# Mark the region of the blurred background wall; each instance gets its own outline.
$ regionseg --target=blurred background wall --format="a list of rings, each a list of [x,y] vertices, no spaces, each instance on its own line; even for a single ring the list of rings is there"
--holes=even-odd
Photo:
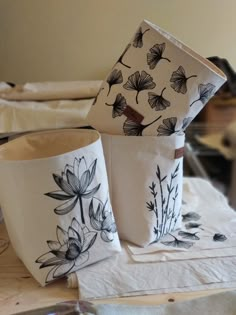
[[[205,57],[217,55],[228,59],[228,60],[236,70],[236,0],[230,0],[131,0],[0,0],[0,81],[10,81],[18,83],[23,83],[29,81],[50,81],[89,79],[103,79],[121,53],[135,31],[140,22],[145,18],[157,24],[177,37]]]

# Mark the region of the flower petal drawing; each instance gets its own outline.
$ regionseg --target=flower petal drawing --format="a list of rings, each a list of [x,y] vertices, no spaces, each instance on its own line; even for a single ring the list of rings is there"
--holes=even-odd
[[[153,83],[153,78],[145,71],[141,71],[141,75],[139,71],[136,71],[135,73],[129,76],[127,82],[122,86],[126,89],[129,90],[133,90],[137,92],[136,97],[136,102],[138,105],[138,94],[143,90],[147,90],[155,88],[156,85],[154,81]]]
[[[73,271],[80,269],[89,259],[89,250],[93,245],[95,241],[97,236],[96,232],[89,231],[87,227],[82,227],[79,223],[76,218],[73,218],[69,227],[67,231],[63,230],[61,227],[57,226],[56,235],[57,233],[57,241],[47,241],[50,251],[44,254],[37,258],[35,262],[40,264],[40,269],[48,267],[52,267],[47,274],[45,282],[48,283],[54,280],[62,277]]]
[[[166,88],[163,88],[160,95],[157,94],[152,92],[148,92],[148,103],[150,104],[151,108],[155,108],[156,111],[164,110],[171,105],[170,101],[166,100],[163,96],[163,92],[164,92]]]
[[[204,106],[208,100],[214,95],[215,85],[214,85],[210,83],[206,84],[199,84],[198,89],[199,94],[199,98],[194,101],[190,104],[190,107],[195,103],[199,101],[201,101],[201,102]]]
[[[116,97],[115,102],[112,104],[105,103],[105,105],[110,106],[112,106],[113,107],[112,116],[114,118],[118,117],[116,116],[120,116],[122,115],[124,111],[127,106],[126,100],[124,96],[123,97],[121,93],[119,93]]]
[[[163,116],[160,116],[155,119],[155,120],[148,124],[144,125],[140,123],[134,121],[128,118],[124,123],[123,128],[124,134],[128,136],[142,136],[143,130],[145,129],[160,119]]]
[[[88,199],[94,196],[100,188],[101,183],[90,189],[89,188],[93,181],[95,176],[97,164],[97,159],[93,160],[88,168],[86,161],[84,157],[77,159],[76,157],[72,165],[67,164],[63,172],[59,175],[53,174],[53,178],[56,183],[61,189],[61,191],[56,191],[45,193],[45,195],[54,199],[60,200],[64,200],[65,202],[55,208],[54,212],[59,215],[63,215],[68,213],[73,210],[77,203],[79,202],[81,214],[81,220],[84,225],[85,223],[83,204],[83,198]]]
[[[175,130],[177,122],[177,117],[172,117],[164,119],[163,120],[163,124],[159,126],[157,130],[158,134],[156,135],[161,136],[169,136],[173,134],[178,131]]]
[[[185,222],[194,221],[198,221],[201,217],[198,213],[194,212],[189,212],[183,215],[182,216],[182,221]]]
[[[101,233],[100,235],[103,241],[107,242],[111,242],[114,238],[113,234],[117,231],[112,211],[110,207],[108,205],[108,200],[104,203],[100,200],[96,198],[93,198],[90,203],[89,210],[89,214],[91,226],[97,231],[100,231]]]
[[[109,85],[108,94],[106,95],[109,95],[111,88],[113,85],[120,84],[123,82],[123,78],[121,70],[114,69],[110,74],[107,79],[108,87]]]
[[[179,235],[186,239],[196,240],[200,240],[200,239],[196,234],[199,232],[192,233],[183,231],[179,231],[178,234]]]
[[[187,82],[190,78],[197,77],[197,75],[192,75],[188,77],[186,77],[186,74],[184,68],[181,66],[179,66],[177,70],[172,73],[171,77],[170,82],[172,82],[171,87],[178,93],[186,94],[187,90]]]
[[[215,235],[214,233],[213,240],[213,241],[218,242],[222,242],[227,240],[227,238],[224,234],[216,233]]]
[[[142,33],[142,29],[140,26],[138,30],[136,33],[133,41],[133,45],[135,48],[139,48],[143,47],[143,37],[146,32],[150,30],[151,29],[147,29],[143,32]]]
[[[184,131],[189,125],[193,119],[193,117],[188,117],[183,119],[182,130]]]
[[[147,64],[148,64],[150,69],[153,70],[159,62],[159,61],[163,59],[164,60],[168,60],[166,61],[171,62],[170,59],[163,57],[163,54],[165,50],[166,44],[164,43],[160,44],[156,44],[148,51],[150,51],[147,55]]]
[[[178,248],[183,248],[188,249],[194,245],[194,243],[193,242],[185,241],[180,240],[173,235],[169,233],[169,235],[170,235],[175,239],[172,241],[164,241],[160,242],[164,245]]]

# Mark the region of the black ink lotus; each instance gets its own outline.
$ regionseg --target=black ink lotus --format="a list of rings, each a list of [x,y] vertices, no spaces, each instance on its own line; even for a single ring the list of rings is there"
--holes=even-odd
[[[140,123],[134,121],[128,118],[124,123],[123,128],[124,134],[128,136],[142,136],[143,130],[151,125],[161,118],[163,116],[160,116],[155,119],[155,120],[148,124],[144,125]]]
[[[198,221],[201,217],[198,213],[194,212],[189,212],[183,215],[182,216],[182,221],[185,222],[194,221]]]
[[[216,233],[213,237],[213,241],[218,242],[222,242],[227,240],[227,238],[224,234]]]
[[[113,241],[114,237],[114,233],[116,233],[116,226],[111,208],[109,207],[107,201],[104,205],[98,198],[93,198],[90,203],[89,210],[90,222],[92,227],[97,231],[101,231],[101,236],[102,240],[106,242],[110,242]]]
[[[206,102],[214,95],[214,91],[215,87],[213,84],[209,83],[207,84],[199,84],[198,88],[199,94],[199,98],[194,101],[190,104],[190,107],[195,103],[199,101],[201,101],[201,102],[204,106]]]
[[[122,115],[124,111],[127,106],[126,100],[124,96],[123,97],[121,93],[119,93],[116,97],[115,102],[112,104],[104,103],[108,106],[113,106],[112,117],[115,118],[115,117],[120,116]]]
[[[179,231],[178,234],[179,235],[186,239],[196,240],[200,240],[200,239],[196,234],[199,232],[192,233],[183,231]]]
[[[144,71],[141,72],[141,75],[139,71],[136,71],[136,72],[128,77],[128,81],[123,85],[124,88],[128,90],[132,90],[137,91],[136,96],[136,102],[138,105],[138,97],[139,93],[143,90],[147,90],[155,88],[156,84],[153,82],[153,78],[147,73]]]
[[[173,72],[171,77],[170,82],[172,82],[171,87],[178,93],[186,94],[187,90],[187,82],[190,78],[197,77],[197,75],[192,75],[188,77],[186,77],[185,71],[183,67],[181,66],[179,66],[177,70]]]
[[[92,182],[95,176],[96,171],[97,159],[94,160],[88,168],[86,161],[84,157],[79,159],[75,158],[74,161],[73,166],[67,164],[64,171],[61,175],[53,174],[54,181],[62,190],[46,193],[45,195],[58,200],[65,200],[67,201],[54,209],[55,213],[59,215],[63,215],[69,213],[74,208],[79,200],[81,215],[81,220],[84,225],[85,223],[83,205],[83,198],[88,199],[94,196],[94,194],[100,189],[100,184],[99,184],[92,188],[88,189]]]
[[[123,78],[121,70],[114,69],[110,74],[107,79],[107,82],[109,86],[108,93],[107,95],[109,95],[111,88],[114,85],[119,84],[123,82]]]
[[[146,32],[150,30],[148,29],[147,29],[143,32],[142,33],[142,28],[140,27],[135,35],[134,42],[133,40],[133,45],[135,48],[139,48],[143,47],[143,37]]]
[[[164,245],[173,247],[180,248],[188,249],[194,245],[194,243],[193,242],[185,241],[180,240],[173,235],[169,233],[169,235],[170,235],[175,239],[172,241],[162,241],[161,243]]]
[[[57,237],[57,241],[47,241],[48,246],[50,251],[44,254],[35,261],[40,264],[40,269],[48,267],[52,267],[48,273],[46,277],[46,284],[56,279],[63,277],[69,273],[77,270],[81,268],[89,259],[89,250],[95,242],[97,236],[96,232],[89,231],[87,227],[82,227],[74,217],[67,231],[58,226],[56,230]]]
[[[157,93],[149,92],[148,95],[148,103],[150,104],[151,108],[155,108],[156,111],[164,110],[171,105],[170,102],[163,97],[163,92],[164,92],[166,88],[163,88],[160,95],[156,94]]]
[[[150,69],[154,69],[160,60],[168,60],[166,61],[171,62],[168,58],[164,57],[163,58],[163,54],[165,50],[165,43],[161,43],[163,44],[156,44],[150,49],[150,53],[147,54],[147,64],[148,64]]]
[[[171,117],[169,118],[163,119],[163,124],[159,126],[157,130],[158,134],[156,135],[161,136],[169,136],[177,132],[175,129],[176,127],[177,122],[177,118],[175,117]]]

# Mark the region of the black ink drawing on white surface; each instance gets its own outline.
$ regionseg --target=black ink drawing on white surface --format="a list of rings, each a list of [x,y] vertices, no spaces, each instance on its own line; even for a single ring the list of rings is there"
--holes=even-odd
[[[214,91],[215,87],[213,84],[209,83],[207,84],[199,84],[198,89],[199,94],[199,98],[193,101],[190,105],[190,107],[195,103],[199,101],[201,101],[201,102],[204,106],[208,100],[214,95]]]
[[[131,46],[131,44],[128,44],[123,52],[119,58],[116,64],[119,63],[128,68],[132,68],[130,66],[123,62],[123,59],[127,52]]]
[[[179,66],[177,70],[172,73],[170,81],[171,83],[171,87],[178,93],[186,94],[187,90],[187,82],[190,78],[194,78],[198,76],[196,75],[192,75],[188,77],[186,75],[184,68],[181,66]]]
[[[185,223],[185,227],[187,230],[192,229],[199,229],[203,230],[205,229],[201,228],[202,224],[194,222],[190,222],[186,224]]]
[[[163,88],[160,95],[157,94],[152,92],[148,92],[148,103],[150,104],[151,108],[153,108],[157,111],[159,111],[164,110],[171,105],[170,101],[169,101],[163,97],[163,93],[166,89],[167,88]]]
[[[200,239],[196,234],[200,232],[198,232],[192,233],[183,231],[179,231],[178,234],[180,236],[185,239],[197,240],[201,240]]]
[[[198,213],[194,212],[189,212],[187,213],[182,215],[182,221],[185,222],[194,221],[198,221],[201,217]]]
[[[112,86],[117,84],[121,84],[123,82],[123,78],[121,70],[114,69],[110,74],[107,79],[107,82],[109,87],[107,95],[108,96],[110,92]]]
[[[142,134],[144,130],[145,129],[160,119],[163,116],[160,116],[155,119],[155,120],[148,124],[144,125],[138,122],[136,122],[130,119],[129,118],[125,120],[123,127],[124,134],[128,136],[142,136]]]
[[[169,233],[167,233],[175,239],[171,241],[162,241],[161,244],[168,246],[179,248],[181,248],[188,249],[194,245],[194,243],[193,242],[185,241],[179,239],[173,235]]]
[[[213,237],[213,241],[218,242],[222,242],[227,240],[227,238],[224,234],[216,233]]]
[[[122,115],[124,111],[127,106],[126,100],[124,96],[120,93],[116,96],[116,98],[113,104],[111,104],[105,103],[105,105],[114,107],[113,108],[112,113],[112,117],[115,118]]]
[[[148,64],[150,69],[153,70],[160,61],[161,60],[165,60],[169,62],[171,62],[169,58],[163,57],[164,50],[165,52],[166,44],[164,43],[161,44],[156,44],[148,51],[150,51],[147,55],[147,64]]]
[[[138,30],[136,33],[133,41],[133,45],[135,48],[139,48],[143,47],[143,38],[144,34],[150,30],[151,29],[146,29],[146,30],[142,32],[142,28],[140,26]]]
[[[162,124],[158,127],[157,132],[157,136],[169,136],[175,133],[179,132],[179,130],[176,130],[177,118],[178,117],[171,117],[169,118],[163,119]]]

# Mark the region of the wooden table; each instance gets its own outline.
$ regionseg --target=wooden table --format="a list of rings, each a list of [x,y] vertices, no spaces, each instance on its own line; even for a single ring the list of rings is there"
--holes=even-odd
[[[66,285],[66,280],[60,280],[55,283],[51,284],[46,287],[41,287],[32,277],[22,263],[17,257],[11,245],[0,255],[0,315],[9,315],[15,313],[40,307],[52,305],[59,302],[78,299],[78,293],[77,289],[68,289]],[[226,290],[219,289],[217,290],[213,290],[193,292],[169,294],[164,294],[124,298],[120,298],[95,301],[93,299],[93,303],[106,303],[145,304],[154,305],[168,303],[172,303],[175,301],[180,301],[208,295],[224,291]],[[4,224],[0,224],[0,239],[9,239]]]

